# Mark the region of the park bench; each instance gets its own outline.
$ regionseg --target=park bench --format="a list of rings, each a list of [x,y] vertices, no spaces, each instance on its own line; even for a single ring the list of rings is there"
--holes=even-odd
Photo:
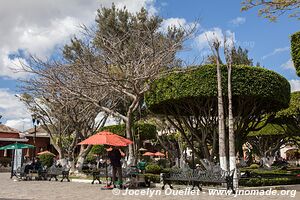
[[[203,170],[197,169],[191,170],[193,169],[188,169],[184,170],[180,169],[171,171],[168,173],[163,173],[162,172],[161,177],[163,184],[162,189],[164,190],[166,184],[168,184],[171,189],[173,189],[172,184],[172,183],[177,182],[183,182],[192,185],[194,190],[194,187],[197,186],[201,191],[202,189],[201,185],[206,184],[221,184],[226,183],[227,189],[228,190],[232,190],[234,194],[235,192],[233,185],[233,180],[234,170],[229,171],[225,171],[220,168],[212,168],[214,169]]]
[[[70,182],[69,177],[69,173],[70,169],[65,167],[58,167],[54,165],[49,168],[48,168],[47,172],[47,176],[49,179],[50,182],[54,177],[55,181],[59,180],[57,178],[58,176],[62,176],[61,182],[63,182],[64,178],[65,179],[69,182]]]
[[[126,169],[122,169],[122,177],[125,179],[127,179],[126,184],[130,188],[136,188],[140,185],[144,185],[145,186],[149,185],[149,181],[145,178],[144,174],[140,174],[138,170],[139,169],[137,169],[133,167],[130,167]],[[100,185],[101,181],[100,178],[104,178],[106,177],[106,173],[105,169],[102,169],[92,172],[93,179],[91,183],[94,184],[95,181],[98,181]],[[107,175],[110,180],[112,180],[112,171],[110,167],[107,171]]]
[[[18,167],[15,173],[15,174],[17,177],[18,178],[22,180],[29,180],[29,177],[27,173],[25,173],[25,169],[26,165],[21,166],[23,167]]]

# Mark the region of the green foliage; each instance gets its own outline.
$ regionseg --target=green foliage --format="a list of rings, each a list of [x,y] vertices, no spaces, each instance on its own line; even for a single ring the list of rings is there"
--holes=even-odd
[[[154,183],[160,183],[160,175],[156,174],[146,173],[145,175],[145,179],[148,180],[149,180]]]
[[[239,181],[239,185],[244,186],[252,187],[255,186],[263,186],[280,185],[297,184],[299,184],[300,183],[300,179],[296,178],[252,178],[248,179],[240,179]]]
[[[272,136],[281,135],[285,135],[285,131],[284,126],[285,128],[284,124],[282,128],[282,126],[277,124],[270,123],[266,125],[266,126],[261,129],[257,131],[250,132],[247,136],[249,137],[258,136]]]
[[[250,59],[248,56],[248,50],[246,49],[242,49],[240,46],[236,49],[234,46],[231,50],[232,64],[235,65],[243,65],[252,66],[253,64],[253,59]],[[205,59],[205,64],[216,64],[216,60],[214,55],[211,55],[207,56],[206,61]],[[218,63],[223,64],[222,60],[220,58]]]
[[[216,99],[217,95],[217,88],[216,67],[212,65],[206,65],[198,67],[189,68],[183,72],[170,74],[156,81],[152,86],[151,91],[146,94],[146,102],[149,109],[156,113],[166,113],[168,109],[179,109],[181,104],[186,103],[192,99],[197,99],[201,107],[201,101],[209,98]],[[232,84],[233,100],[236,101],[246,99],[253,99],[259,101],[262,109],[266,111],[277,111],[288,106],[290,98],[290,86],[287,80],[277,73],[259,67],[239,66],[234,66],[232,70]],[[227,70],[226,66],[221,66],[223,94],[226,98],[227,92]],[[182,110],[183,115],[186,111]],[[244,108],[236,108],[240,110]]]
[[[161,167],[158,165],[154,164],[150,164],[146,166],[146,173],[159,174],[160,174],[161,170]]]
[[[253,64],[253,59],[250,59],[248,56],[248,50],[246,49],[242,49],[239,45],[238,49],[234,48],[233,47],[231,52],[232,60],[232,64],[235,65],[243,65],[252,66]]]
[[[42,166],[46,166],[48,168],[52,166],[53,162],[54,155],[50,154],[43,154],[38,156],[42,165]]]
[[[259,167],[259,165],[257,164],[251,164],[249,168],[252,169],[258,169]]]
[[[292,57],[294,64],[295,67],[297,72],[297,75],[300,76],[300,32],[296,32],[298,33],[294,33],[291,37],[291,51]]]
[[[89,154],[94,154],[92,155],[96,154],[99,155],[104,153],[105,151],[105,147],[102,145],[94,145],[90,151]]]
[[[293,92],[292,94],[291,92],[291,97],[290,101],[289,106],[288,108],[283,110],[279,112],[278,112],[277,116],[280,117],[284,117],[293,118],[299,116],[300,116],[300,92]]]
[[[156,138],[156,126],[152,125],[153,124],[141,123],[135,123],[133,126],[133,134],[136,136],[140,135],[140,139],[143,140],[153,139]],[[126,129],[125,124],[119,124],[121,125],[116,125],[106,126],[100,129],[100,131],[106,130],[119,135],[124,136],[125,136]]]

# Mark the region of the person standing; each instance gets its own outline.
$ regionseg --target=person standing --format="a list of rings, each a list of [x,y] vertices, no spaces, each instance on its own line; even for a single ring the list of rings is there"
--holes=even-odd
[[[122,187],[122,167],[121,161],[122,155],[119,148],[114,147],[109,147],[111,148],[107,149],[108,153],[108,155],[112,168],[112,181],[114,185],[114,187],[116,187],[115,182],[116,184],[116,175],[118,172],[118,182],[120,186],[121,189]]]

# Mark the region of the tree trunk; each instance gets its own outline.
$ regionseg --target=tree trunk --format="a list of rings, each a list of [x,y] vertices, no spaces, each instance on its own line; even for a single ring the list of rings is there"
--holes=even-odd
[[[219,135],[219,154],[220,166],[222,169],[227,171],[228,170],[227,163],[226,155],[225,136],[225,132],[224,113],[224,107],[222,93],[222,83],[220,66],[219,59],[220,58],[219,54],[218,49],[216,49],[217,53],[216,64],[217,62],[217,73],[218,99],[218,115],[219,121],[218,119]]]
[[[232,68],[231,63],[229,63],[228,68],[228,116],[229,122],[228,120],[229,132],[229,169],[231,170],[235,170],[234,175],[233,183],[235,188],[239,187],[238,186],[237,172],[236,165],[236,159],[235,146],[234,127],[234,121],[232,107],[232,80],[231,76],[232,72]]]
[[[132,133],[132,113],[128,112],[127,116],[127,120],[125,121],[126,131],[126,135],[127,139],[132,140],[133,140]],[[134,154],[134,147],[133,145],[135,144],[130,144],[128,147],[128,156],[127,165],[133,165],[137,162],[136,161]]]
[[[85,145],[81,145],[79,154],[77,158],[77,161],[75,165],[75,172],[77,173],[82,171],[83,164],[86,158],[86,157],[90,151],[92,147],[92,145],[88,145],[86,148]]]

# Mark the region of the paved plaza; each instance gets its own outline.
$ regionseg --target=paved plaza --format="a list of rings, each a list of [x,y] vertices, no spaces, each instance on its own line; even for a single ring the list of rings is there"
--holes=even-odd
[[[280,195],[278,190],[278,195],[269,195],[259,196],[243,195],[235,197],[232,195],[227,195],[213,196],[208,194],[208,190],[204,193],[200,192],[197,194],[193,193],[189,193],[190,191],[179,190],[169,191],[171,190],[162,191],[157,188],[137,190],[132,190],[128,191],[124,190],[119,191],[117,190],[112,191],[110,190],[101,190],[102,185],[96,184],[70,182],[40,181],[14,181],[10,179],[8,173],[0,173],[0,200],[9,199],[7,200],[18,199],[26,200],[24,199],[71,199],[99,199],[103,200],[108,199],[112,200],[120,199],[124,200],[145,199],[154,199],[165,200],[178,199],[182,200],[187,199],[201,199],[205,200],[214,199],[241,199],[250,200],[260,198],[260,200],[278,200],[299,199],[300,196],[294,192],[293,198],[291,195]],[[299,186],[292,189],[297,189],[299,194]]]

